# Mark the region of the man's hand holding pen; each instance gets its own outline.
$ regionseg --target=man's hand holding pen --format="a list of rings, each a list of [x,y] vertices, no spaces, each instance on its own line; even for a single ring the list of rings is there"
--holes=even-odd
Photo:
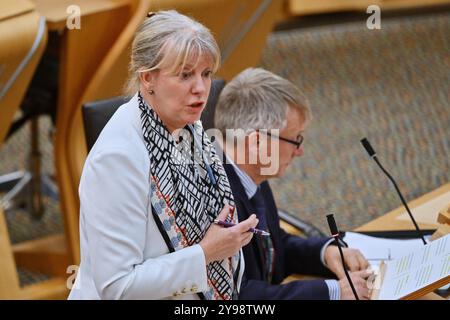
[[[240,249],[242,247],[248,244],[251,240],[254,233],[249,231],[250,229],[254,229],[257,225],[259,221],[254,213],[247,219],[238,223],[238,224],[228,227],[223,227],[215,223],[212,224],[206,233],[204,238],[199,243],[204,252],[206,261],[207,264],[213,261],[221,260],[229,257],[237,253]],[[232,213],[234,209],[230,205],[225,205],[216,220],[222,221],[226,221],[228,214]]]

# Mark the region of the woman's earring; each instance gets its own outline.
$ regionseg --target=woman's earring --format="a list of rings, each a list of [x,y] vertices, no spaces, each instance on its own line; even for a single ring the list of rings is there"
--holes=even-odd
[[[155,94],[154,93],[154,90],[153,89],[149,89],[148,93],[151,95]]]

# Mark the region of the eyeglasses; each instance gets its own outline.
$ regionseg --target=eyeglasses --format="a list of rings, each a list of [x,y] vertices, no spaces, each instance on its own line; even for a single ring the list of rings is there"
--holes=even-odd
[[[272,134],[269,132],[262,132],[269,136],[280,139],[281,140],[292,144],[296,146],[297,149],[299,149],[304,140],[304,138],[300,133],[298,136],[296,140],[292,140],[285,138]]]

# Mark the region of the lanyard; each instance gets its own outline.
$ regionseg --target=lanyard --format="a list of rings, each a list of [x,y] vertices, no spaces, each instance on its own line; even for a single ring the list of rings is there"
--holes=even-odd
[[[198,137],[196,136],[195,131],[192,124],[189,124],[188,126],[192,134],[194,139],[194,143],[196,144],[199,149],[202,156],[203,162],[204,162],[207,173],[212,184],[215,186],[217,185],[217,182],[214,176],[212,169],[206,156],[205,157],[205,152],[203,152],[202,144],[198,141]]]

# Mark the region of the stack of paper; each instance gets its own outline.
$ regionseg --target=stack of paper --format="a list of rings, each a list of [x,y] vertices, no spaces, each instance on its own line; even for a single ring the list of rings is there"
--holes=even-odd
[[[381,287],[379,293],[378,299],[383,300],[401,299],[418,297],[450,282],[450,234],[419,248],[409,252],[401,257],[393,260],[387,261],[384,275],[381,280]]]

